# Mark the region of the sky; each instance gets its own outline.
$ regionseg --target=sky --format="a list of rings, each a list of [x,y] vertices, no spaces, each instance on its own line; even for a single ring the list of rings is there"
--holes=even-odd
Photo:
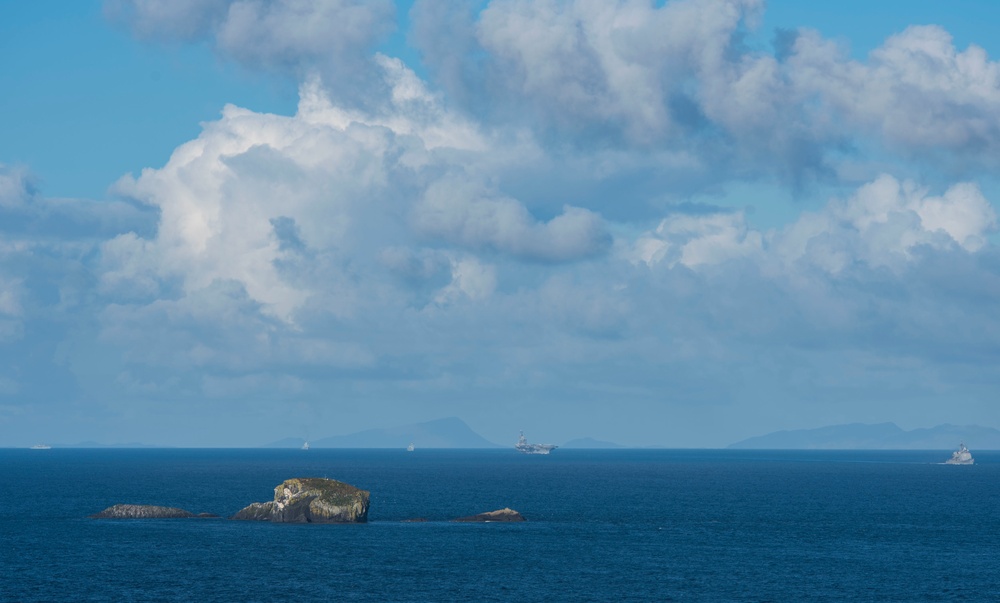
[[[492,442],[512,443],[521,429],[534,441],[559,443],[586,436],[633,446],[717,447],[767,432],[855,422],[894,422],[906,429],[949,423],[1000,426],[1000,256],[997,215],[1000,198],[1000,47],[990,29],[1000,16],[997,3],[937,1],[805,3],[788,0],[414,0],[101,0],[0,2],[0,397],[0,446],[97,441],[173,446],[256,446],[287,437],[316,438],[456,416]]]

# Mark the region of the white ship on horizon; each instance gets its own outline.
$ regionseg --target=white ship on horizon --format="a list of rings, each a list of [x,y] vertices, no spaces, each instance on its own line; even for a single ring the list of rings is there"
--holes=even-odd
[[[46,444],[36,444],[31,446],[30,445],[30,449],[35,450],[48,450],[52,447]]]
[[[310,448],[308,441],[304,441],[304,442],[301,448],[303,450],[309,450]]]
[[[951,458],[943,464],[962,465],[970,465],[974,464],[974,460],[968,448],[961,442],[959,449],[953,453]]]
[[[527,454],[547,454],[559,446],[548,444],[537,444],[529,443],[521,430],[519,438],[514,448],[520,452]]]

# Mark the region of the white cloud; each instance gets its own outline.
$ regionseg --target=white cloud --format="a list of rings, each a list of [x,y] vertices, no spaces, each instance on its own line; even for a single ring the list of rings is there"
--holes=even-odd
[[[160,210],[161,222],[154,238],[125,234],[104,244],[101,276],[106,292],[121,302],[101,314],[106,340],[130,349],[129,363],[185,371],[222,371],[210,390],[219,394],[265,379],[279,389],[283,378],[315,363],[362,380],[361,374],[418,374],[413,381],[456,388],[471,378],[453,367],[470,362],[529,372],[540,366],[569,372],[601,358],[644,376],[664,357],[682,363],[710,357],[723,364],[755,347],[838,346],[845,337],[865,338],[857,326],[869,304],[885,305],[879,316],[889,324],[927,322],[874,289],[855,284],[888,267],[895,287],[920,274],[929,257],[989,252],[988,234],[997,226],[994,210],[974,184],[956,184],[937,196],[907,181],[885,175],[779,229],[764,232],[751,227],[744,212],[672,213],[634,237],[635,226],[571,204],[573,196],[529,193],[530,203],[509,191],[511,180],[536,164],[570,182],[577,173],[595,183],[625,181],[636,165],[636,154],[554,150],[524,130],[502,131],[447,109],[447,101],[396,59],[376,57],[386,82],[387,102],[370,112],[331,101],[321,80],[309,79],[302,85],[299,112],[287,118],[230,107],[195,140],[179,147],[165,166],[121,183],[121,190]],[[643,201],[628,188],[587,195],[589,204],[616,209]],[[500,374],[485,368],[477,383],[492,383]],[[756,84],[745,87],[752,101]]]
[[[283,249],[271,221],[283,216],[294,221],[306,246],[320,250],[353,246],[370,205],[384,190],[387,178],[382,158],[394,144],[382,131],[353,121],[343,127],[329,127],[295,117],[264,115],[229,107],[220,121],[209,126],[199,138],[180,147],[161,170],[147,170],[137,180],[125,179],[117,185],[120,192],[159,208],[161,217],[155,240],[138,241],[125,235],[113,244],[117,249],[131,240],[132,252],[119,255],[129,268],[109,266],[111,273],[156,274],[159,279],[180,279],[186,292],[201,289],[220,279],[240,281],[252,297],[284,320],[291,320],[292,314],[310,296],[310,288],[293,284],[282,276],[279,263],[292,260],[297,250]]]
[[[854,262],[864,262],[874,267],[898,267],[913,259],[912,250],[920,245],[944,250],[956,247],[972,253],[985,245],[989,234],[997,230],[996,212],[974,183],[962,183],[951,186],[940,196],[929,195],[926,189],[888,175],[883,175],[862,186],[845,200],[832,199],[821,211],[804,213],[793,223],[778,231],[762,232],[750,229],[742,212],[716,213],[705,215],[676,214],[664,219],[655,230],[640,235],[628,248],[629,258],[648,264],[682,265],[693,268],[703,265],[716,265],[733,259],[750,260],[770,271],[785,272],[802,260],[831,273],[838,273]]]
[[[875,127],[884,137],[885,141],[899,151],[941,149],[979,153],[995,150],[1000,142],[1000,129],[997,125],[1000,114],[1000,64],[990,60],[982,48],[974,45],[961,52],[955,49],[951,35],[938,26],[914,26],[892,37],[871,53],[867,64],[847,60],[839,48],[810,31],[803,32],[795,45],[795,55],[789,59],[790,76],[798,89],[828,103],[848,121],[860,128]]]
[[[103,243],[101,247],[101,260],[103,269],[100,273],[100,286],[103,293],[122,299],[147,298],[157,296],[161,293],[157,268],[146,260],[153,243],[148,240],[140,238],[134,233],[126,233]]]
[[[414,250],[402,247],[387,247],[379,253],[379,261],[391,271],[405,279],[417,281],[425,281],[433,278],[446,269],[450,269],[451,262],[447,252],[429,249]]]
[[[676,116],[671,115],[670,100],[676,94],[683,94],[700,72],[721,67],[734,31],[745,18],[752,17],[763,3],[753,0],[678,1],[657,8],[648,3],[624,1],[608,2],[575,1],[562,3],[501,0],[490,3],[480,16],[477,31],[478,41],[491,56],[492,66],[491,78],[500,78],[505,93],[524,98],[545,119],[572,129],[580,122],[611,121],[632,141],[645,142],[671,135]]]
[[[7,210],[20,209],[28,203],[33,194],[29,175],[27,170],[23,168],[11,167],[0,163],[0,208]]]
[[[178,284],[186,296],[221,282],[238,282],[266,313],[294,325],[296,313],[318,294],[327,310],[346,317],[359,310],[364,290],[381,285],[360,281],[349,273],[358,269],[368,276],[381,265],[400,270],[399,251],[426,245],[450,245],[473,251],[492,250],[531,261],[571,261],[600,254],[611,243],[602,220],[595,212],[568,206],[547,222],[537,221],[517,199],[484,189],[478,173],[499,161],[495,152],[480,150],[488,140],[463,120],[444,110],[416,77],[396,61],[380,60],[398,97],[394,111],[370,114],[333,105],[315,79],[304,83],[299,114],[290,117],[262,114],[230,106],[195,139],[178,148],[165,166],[119,181],[116,191],[159,210],[159,226],[153,239],[125,233],[103,244],[103,290],[141,297]],[[476,299],[490,294],[496,279],[463,260],[453,266],[453,289]]]
[[[753,31],[763,10],[763,2],[752,0],[677,0],[660,4],[619,0],[613,2],[494,0],[465,23],[455,24],[462,11],[448,11],[433,3],[419,3],[414,12],[417,42],[454,102],[500,126],[531,126],[557,145],[570,141],[581,148],[613,146],[628,150],[683,149],[696,155],[722,177],[740,170],[779,175],[800,185],[811,176],[831,177],[842,152],[858,143],[884,145],[903,155],[940,157],[944,149],[962,156],[962,161],[949,160],[944,168],[968,171],[969,164],[994,166],[1000,135],[1000,67],[978,45],[959,51],[946,31],[936,26],[912,27],[889,38],[863,62],[850,59],[842,47],[810,30],[797,31],[794,42],[775,55],[741,43],[745,35],[767,34]],[[457,28],[471,29],[476,35],[449,36]]]
[[[808,172],[827,173],[831,152],[855,139],[876,137],[899,152],[917,154],[946,148],[970,158],[996,149],[1000,140],[1000,67],[977,45],[958,51],[949,33],[937,26],[916,26],[890,37],[863,62],[848,59],[845,50],[811,30],[799,31],[794,42],[777,56],[740,44],[743,35],[754,30],[764,10],[763,0],[673,0],[662,5],[631,0],[543,2],[528,0],[492,0],[477,15],[450,3],[418,2],[413,11],[414,37],[451,100],[499,125],[527,125],[581,142],[596,139],[626,147],[685,148],[695,144],[715,162],[737,160],[740,164],[797,178]],[[397,59],[371,55],[374,42],[394,27],[394,8],[389,1],[243,0],[108,0],[106,9],[144,37],[211,38],[223,54],[249,65],[291,70],[297,75],[318,74],[329,96],[372,110],[386,103],[415,107],[433,96]],[[386,83],[372,60],[391,75]],[[376,99],[387,85],[392,90],[385,99]],[[974,158],[992,165],[987,157]]]
[[[395,28],[395,6],[391,0],[105,0],[105,11],[112,20],[122,23],[140,38],[167,41],[175,40],[194,41],[208,39],[221,55],[251,68],[271,70],[300,77],[310,74],[322,78],[336,97],[365,106],[372,88],[381,85],[378,76],[372,78],[373,65],[370,54],[376,43]]]
[[[677,264],[692,267],[708,264],[716,264],[733,259],[761,253],[763,234],[750,230],[742,213],[717,213],[705,216],[679,214],[663,220],[654,231],[638,238],[634,245],[634,253],[637,258],[649,265],[665,262],[669,267]]]
[[[492,295],[497,286],[497,278],[494,268],[472,257],[466,257],[461,259],[453,260],[451,268],[451,282],[439,291],[435,299],[436,303],[443,304],[457,301],[463,297],[473,301],[484,300]]]
[[[419,232],[430,237],[438,237],[471,249],[494,248],[520,257],[545,261],[566,261],[594,255],[604,251],[611,241],[599,216],[585,209],[564,206],[562,213],[546,223],[539,223],[532,218],[526,208],[516,200],[493,194],[465,178],[448,177],[431,184],[414,210],[413,221]]]
[[[112,4],[141,36],[211,40],[223,56],[301,77],[299,111],[287,117],[231,106],[160,166],[121,180],[115,190],[135,203],[45,199],[25,171],[0,167],[0,337],[13,344],[0,351],[19,393],[53,383],[78,399],[215,401],[221,410],[256,398],[261,416],[276,417],[287,395],[318,406],[339,404],[373,421],[397,399],[467,417],[494,417],[493,400],[544,401],[552,416],[617,418],[623,408],[640,413],[713,412],[759,390],[775,396],[774,408],[793,411],[815,391],[829,392],[849,374],[872,400],[909,382],[906,374],[933,367],[953,390],[994,392],[1000,259],[990,237],[997,227],[996,213],[975,179],[948,186],[937,169],[918,186],[901,175],[916,172],[910,150],[952,158],[994,144],[995,64],[974,47],[960,53],[938,28],[907,29],[860,62],[808,30],[776,56],[740,44],[763,5],[753,0],[490,2],[479,15],[462,15],[451,3],[415,6],[416,24],[434,79],[424,82],[400,59],[370,52],[392,19],[387,3],[278,1],[162,2],[136,0]],[[828,167],[831,149],[858,141],[874,141],[902,169],[880,176],[860,149],[852,157],[864,179],[836,182],[837,197],[817,205],[808,186],[785,225],[762,231],[733,191]],[[54,351],[45,365],[33,364],[29,347]],[[712,194],[730,193],[724,207],[710,207]],[[939,363],[943,349],[968,355]],[[59,238],[65,223],[74,226],[73,238]]]
[[[954,184],[941,196],[931,196],[911,182],[901,182],[890,176],[885,175],[861,187],[849,199],[831,201],[822,212],[815,214],[807,213],[774,238],[773,246],[786,263],[806,259],[832,272],[839,272],[851,262],[862,261],[874,266],[896,266],[912,258],[912,250],[918,246],[946,249],[955,246],[972,252],[982,247],[989,233],[995,231],[997,226],[995,211],[973,183]]]
[[[364,57],[365,52],[376,38],[391,29],[394,12],[393,4],[387,0],[279,0],[268,2],[257,0],[239,0],[230,4],[225,18],[216,28],[216,42],[223,52],[245,63],[284,66],[336,64],[346,59],[357,60]]]

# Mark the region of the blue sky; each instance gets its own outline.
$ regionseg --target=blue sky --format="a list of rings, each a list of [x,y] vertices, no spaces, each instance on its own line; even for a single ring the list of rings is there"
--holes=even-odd
[[[0,445],[96,440],[175,445],[253,445],[308,432],[314,437],[457,415],[490,440],[505,442],[520,428],[554,443],[586,435],[633,445],[718,446],[764,432],[837,423],[894,421],[907,429],[943,423],[999,425],[994,400],[1000,374],[996,156],[1000,158],[1000,51],[988,29],[1000,10],[989,2],[846,2],[831,4],[746,0],[643,2],[382,2],[283,0],[0,2],[0,290]]]

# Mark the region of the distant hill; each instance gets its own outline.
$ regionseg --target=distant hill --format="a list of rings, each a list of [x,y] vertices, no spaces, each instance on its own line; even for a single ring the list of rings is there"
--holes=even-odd
[[[617,449],[624,448],[624,446],[611,442],[598,440],[587,437],[585,438],[578,438],[565,443],[560,447],[568,449]]]
[[[428,448],[498,448],[499,446],[487,440],[475,432],[463,421],[455,417],[383,429],[371,429],[350,434],[328,437],[310,441],[310,448],[404,448],[412,442],[417,449]],[[301,447],[303,442],[302,438],[287,438],[268,445],[267,447]]]
[[[972,450],[1000,450],[1000,430],[978,426],[960,426],[945,424],[930,428],[923,428],[905,431],[893,423],[867,424],[855,423],[810,429],[780,431],[751,438],[732,444],[728,448],[752,449],[955,449],[962,441]]]

